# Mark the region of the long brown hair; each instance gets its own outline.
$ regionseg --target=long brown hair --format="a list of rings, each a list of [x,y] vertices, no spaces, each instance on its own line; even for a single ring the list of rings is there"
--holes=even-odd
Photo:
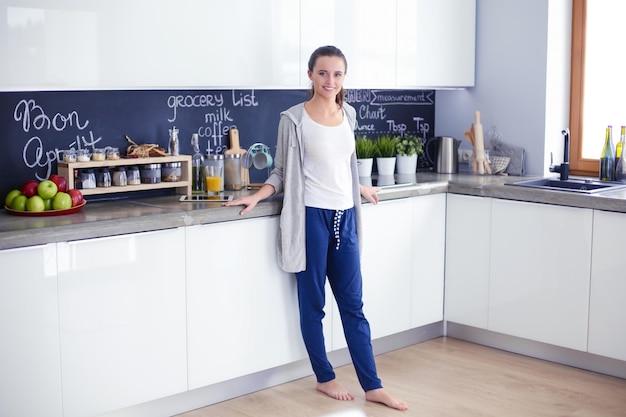
[[[327,56],[334,57],[338,57],[343,59],[345,66],[345,70],[347,74],[347,61],[345,56],[342,51],[338,48],[334,46],[329,45],[327,46],[323,46],[318,48],[312,53],[308,62],[308,70],[312,72],[318,57]],[[344,102],[345,92],[342,85],[342,88],[336,97],[336,102],[341,108]],[[311,92],[311,96],[313,96],[314,92],[312,87]]]

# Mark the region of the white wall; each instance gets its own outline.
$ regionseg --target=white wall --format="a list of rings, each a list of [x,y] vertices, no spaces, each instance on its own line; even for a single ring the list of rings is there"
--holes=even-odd
[[[452,136],[463,140],[462,148],[470,148],[468,142],[463,139],[463,131],[468,130],[474,119],[474,112],[479,109],[485,130],[492,126],[497,126],[503,136],[503,142],[522,147],[526,150],[526,175],[546,175],[550,162],[550,152],[554,152],[554,163],[560,163],[563,151],[561,130],[569,125],[569,97],[571,26],[571,0],[477,0],[476,47],[476,87],[454,91],[437,91],[436,96],[436,111],[435,132],[437,136]]]

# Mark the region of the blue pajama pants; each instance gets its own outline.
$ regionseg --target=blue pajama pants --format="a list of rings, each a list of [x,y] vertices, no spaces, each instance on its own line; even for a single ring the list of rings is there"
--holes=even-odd
[[[325,303],[325,282],[327,276],[339,309],[345,336],[358,379],[364,391],[381,388],[381,382],[378,377],[371,342],[370,326],[363,313],[362,292],[362,280],[354,208],[340,211],[306,207],[306,251],[307,263],[306,270],[296,274],[300,315],[300,325],[303,338],[317,381],[321,383],[335,379],[333,368],[327,358],[322,327],[322,320],[325,314],[323,310]]]

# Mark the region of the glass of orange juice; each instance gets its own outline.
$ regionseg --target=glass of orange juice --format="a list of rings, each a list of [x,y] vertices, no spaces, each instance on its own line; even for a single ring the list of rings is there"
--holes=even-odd
[[[222,168],[221,166],[206,166],[206,188],[208,193],[213,195],[217,195],[221,190]]]

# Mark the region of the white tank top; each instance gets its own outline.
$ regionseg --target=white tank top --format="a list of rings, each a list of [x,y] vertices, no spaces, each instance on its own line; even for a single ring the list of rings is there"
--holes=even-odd
[[[304,200],[306,206],[334,210],[345,210],[353,207],[352,190],[352,177],[350,159],[355,147],[354,134],[345,116],[341,124],[337,126],[324,126],[312,120],[305,109],[304,113],[302,129],[304,149],[304,160],[303,167],[305,179],[305,187]]]

